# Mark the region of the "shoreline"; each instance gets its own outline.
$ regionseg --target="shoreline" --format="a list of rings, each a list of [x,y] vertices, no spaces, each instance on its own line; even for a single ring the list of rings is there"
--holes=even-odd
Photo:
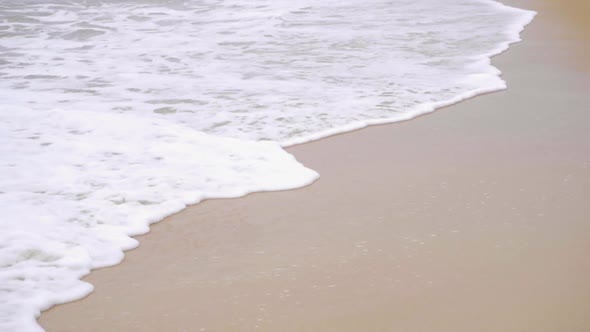
[[[557,49],[547,50],[556,36],[540,36],[555,27],[557,14],[546,11],[549,2],[511,1],[507,4],[525,8],[546,7],[523,34],[524,43],[513,45],[509,51],[492,60],[510,86],[508,91],[482,95],[410,120],[366,128],[287,148],[301,163],[323,174],[316,184],[294,191],[257,193],[233,200],[207,200],[155,225],[149,235],[140,236],[141,248],[126,253],[124,264],[95,271],[87,278],[97,290],[84,300],[52,308],[41,316],[40,322],[48,331],[93,330],[194,330],[197,323],[207,330],[264,330],[273,331],[389,329],[416,331],[441,326],[438,330],[466,331],[485,323],[489,330],[518,331],[526,327],[537,331],[554,330],[583,331],[584,315],[590,313],[589,267],[583,257],[588,251],[588,223],[582,219],[590,213],[583,200],[589,196],[589,116],[582,111],[590,99],[583,95],[587,82],[583,74],[570,69],[569,57],[583,59],[573,46],[589,39],[563,40],[570,54],[561,54]],[[570,107],[566,118],[557,118],[552,110],[558,105]],[[567,306],[555,309],[556,301],[565,298]],[[529,99],[543,92],[543,101]],[[519,111],[512,120],[506,110]],[[545,247],[557,243],[554,252]],[[420,321],[420,316],[432,317],[427,321]],[[568,311],[575,319],[566,320]],[[531,56],[542,63],[531,63]],[[582,62],[578,68],[589,68]]]

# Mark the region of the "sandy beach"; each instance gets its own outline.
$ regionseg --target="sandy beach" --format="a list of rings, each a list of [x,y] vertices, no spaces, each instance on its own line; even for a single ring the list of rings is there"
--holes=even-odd
[[[148,235],[139,237],[140,247],[129,252],[121,265],[92,272],[85,280],[95,285],[95,292],[83,300],[54,307],[41,315],[39,322],[48,331],[308,331],[499,332],[582,332],[590,330],[590,111],[590,22],[588,1],[512,0],[504,3],[540,12],[533,23],[522,33],[523,42],[512,46],[509,51],[493,59],[508,84],[508,90],[481,96],[406,122],[372,127],[287,149],[300,161],[321,174],[321,179],[308,187],[291,191],[252,194],[238,199],[208,200],[154,225]]]

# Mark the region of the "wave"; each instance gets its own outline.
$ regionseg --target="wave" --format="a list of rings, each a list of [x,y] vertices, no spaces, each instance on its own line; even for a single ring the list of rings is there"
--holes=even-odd
[[[265,0],[185,1],[28,1],[6,0],[0,7],[0,121],[0,331],[41,331],[34,318],[52,305],[81,298],[92,291],[92,286],[79,280],[92,269],[120,263],[124,251],[138,246],[132,236],[149,232],[149,225],[206,198],[237,197],[256,191],[283,190],[309,185],[319,177],[281,148],[372,125],[405,120],[479,94],[507,88],[490,59],[518,40],[520,31],[535,17],[533,12],[508,7],[493,1],[434,0],[308,1]]]

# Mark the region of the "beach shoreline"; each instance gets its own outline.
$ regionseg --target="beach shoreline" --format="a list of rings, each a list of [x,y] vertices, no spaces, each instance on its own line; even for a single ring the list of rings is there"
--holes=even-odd
[[[480,96],[408,121],[370,127],[287,148],[301,163],[321,173],[322,179],[310,186],[292,191],[258,193],[237,199],[204,201],[153,226],[150,234],[139,237],[140,248],[128,252],[122,265],[94,271],[85,279],[96,286],[95,292],[83,300],[54,307],[41,315],[39,322],[48,331],[261,331],[573,331],[588,331],[590,310],[590,265],[586,258],[590,250],[590,206],[586,203],[590,195],[590,115],[587,111],[590,66],[584,51],[590,43],[587,21],[570,17],[588,7],[582,0],[556,4],[550,1],[514,0],[503,3],[540,12],[521,36],[524,41],[492,60],[508,84],[508,90]]]

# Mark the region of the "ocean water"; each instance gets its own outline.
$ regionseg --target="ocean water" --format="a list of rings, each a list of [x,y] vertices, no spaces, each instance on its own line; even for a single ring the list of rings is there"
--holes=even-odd
[[[533,12],[512,8],[490,0],[193,0],[5,0],[0,3],[0,331],[41,331],[34,318],[52,305],[80,298],[92,292],[92,285],[78,280],[92,269],[119,263],[125,251],[138,245],[130,236],[147,233],[150,224],[206,198],[241,196],[250,192],[296,188],[312,183],[319,175],[299,163],[282,148],[370,125],[405,120],[479,94],[506,88],[499,71],[490,64],[490,57],[504,51],[534,16]]]

